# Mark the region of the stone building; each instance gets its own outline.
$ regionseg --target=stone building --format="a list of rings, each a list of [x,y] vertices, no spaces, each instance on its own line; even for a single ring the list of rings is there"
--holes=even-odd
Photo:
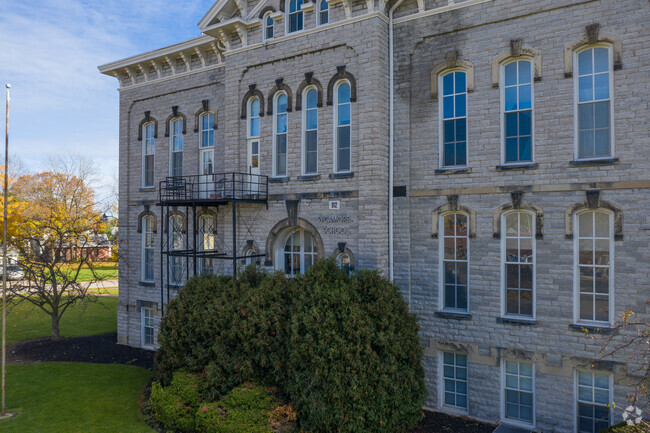
[[[201,37],[99,67],[100,71],[120,80],[120,222],[121,249],[118,342],[155,349],[157,326],[169,300],[188,277],[198,273],[232,272],[248,263],[293,274],[305,271],[315,259],[334,255],[346,269],[376,268],[395,280],[420,321],[429,408],[541,432],[595,432],[620,418],[620,412],[607,406],[611,400],[624,407],[639,363],[625,352],[592,365],[601,343],[585,337],[583,329],[606,335],[627,307],[646,317],[650,286],[650,146],[649,139],[650,3],[645,0],[315,0],[219,0],[198,24]]]

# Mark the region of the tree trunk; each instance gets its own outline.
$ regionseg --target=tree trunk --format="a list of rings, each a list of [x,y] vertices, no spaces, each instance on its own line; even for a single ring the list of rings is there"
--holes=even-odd
[[[51,336],[52,340],[56,340],[55,341],[60,339],[59,326],[59,318],[57,313],[53,313],[51,316]]]

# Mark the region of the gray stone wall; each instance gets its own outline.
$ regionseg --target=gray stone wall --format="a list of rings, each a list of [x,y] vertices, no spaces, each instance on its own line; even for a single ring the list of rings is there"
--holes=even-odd
[[[407,0],[396,12],[395,43],[395,185],[406,187],[406,197],[395,197],[395,279],[420,323],[428,392],[426,407],[447,410],[440,402],[439,352],[447,349],[468,354],[468,416],[497,423],[502,417],[501,364],[504,359],[534,361],[536,432],[573,432],[575,419],[575,369],[592,367],[589,362],[598,354],[600,342],[586,337],[574,324],[574,240],[567,238],[567,208],[586,200],[586,191],[599,190],[601,198],[622,213],[621,234],[614,243],[614,315],[619,316],[628,306],[647,318],[646,300],[650,291],[649,145],[648,140],[650,50],[646,23],[650,21],[650,7],[646,1],[494,0],[441,13],[415,17],[419,2]],[[334,255],[341,241],[353,253],[356,267],[388,270],[388,154],[389,150],[388,25],[384,14],[362,19],[367,2],[351,2],[351,23],[314,32],[314,11],[305,11],[306,34],[241,50],[240,38],[233,38],[223,63],[187,75],[122,89],[120,101],[120,295],[118,311],[119,343],[140,346],[140,301],[156,302],[156,327],[161,316],[161,276],[166,272],[158,254],[165,221],[157,204],[158,189],[141,189],[142,143],[137,140],[139,125],[147,110],[158,122],[155,159],[155,184],[169,175],[169,138],[165,136],[165,122],[175,105],[188,118],[184,140],[184,175],[198,173],[198,134],[194,133],[194,115],[206,98],[215,113],[215,171],[242,172],[247,170],[246,121],[241,119],[241,104],[251,85],[264,94],[264,115],[261,119],[261,174],[272,176],[273,116],[267,114],[269,94],[279,78],[291,90],[293,111],[288,114],[287,181],[269,183],[269,205],[240,204],[236,254],[242,255],[250,244],[268,257],[259,261],[270,270],[275,266],[270,232],[287,218],[286,200],[298,198],[300,223],[315,229],[323,244],[320,256]],[[574,165],[574,79],[565,75],[565,48],[586,35],[585,27],[598,22],[600,33],[620,38],[622,67],[613,71],[614,161],[587,165]],[[495,238],[494,220],[500,206],[510,204],[512,191],[523,191],[523,201],[543,211],[543,235],[536,243],[536,319],[531,325],[501,323],[501,239]],[[511,41],[521,39],[523,47],[541,53],[540,79],[534,83],[535,166],[527,169],[500,171],[500,88],[493,88],[492,65],[494,58],[509,50]],[[469,316],[461,320],[439,317],[439,238],[432,236],[434,211],[448,203],[449,195],[458,196],[458,204],[476,213],[470,244]],[[431,95],[431,71],[457,50],[459,60],[473,64],[475,83],[468,97],[468,171],[439,174],[438,98]],[[357,101],[352,103],[352,177],[333,178],[333,108],[327,102],[327,85],[341,65],[356,79]],[[318,179],[300,180],[302,111],[295,110],[298,87],[308,72],[323,86],[323,106],[319,108]],[[141,285],[141,234],[137,231],[139,215],[148,208],[157,215],[155,284]],[[638,365],[624,353],[596,367],[614,375],[614,401],[622,407],[633,379],[627,376]],[[232,205],[217,208],[217,250],[232,254]],[[330,22],[344,21],[346,14],[343,1],[330,5]],[[249,29],[248,44],[261,42],[261,26]],[[444,0],[424,0],[425,10],[450,5]],[[275,39],[284,35],[285,19],[275,20]],[[231,272],[231,262],[217,260],[216,272]],[[330,199],[341,200],[341,211],[327,210]],[[323,217],[346,216],[347,223],[328,223]],[[167,302],[168,288],[162,288],[162,304]],[[345,233],[336,233],[335,226],[345,226]],[[279,1],[268,4],[280,11]],[[192,68],[198,67],[197,59],[191,57]]]
[[[407,185],[408,197],[395,198],[396,279],[413,310],[419,317],[425,349],[429,407],[445,409],[439,399],[438,350],[456,349],[469,355],[469,416],[498,422],[501,418],[501,359],[530,359],[536,365],[536,431],[573,431],[575,419],[575,368],[591,368],[589,360],[597,357],[601,341],[588,338],[581,332],[568,327],[574,323],[574,240],[566,238],[565,211],[573,205],[585,201],[585,190],[601,189],[601,198],[620,208],[623,214],[623,237],[614,244],[614,314],[618,319],[628,306],[647,318],[646,302],[650,286],[645,270],[650,262],[650,233],[646,223],[648,211],[647,167],[650,154],[646,121],[650,113],[643,101],[650,95],[650,85],[647,79],[648,57],[641,46],[647,45],[648,34],[639,31],[650,16],[648,5],[638,1],[619,2],[493,1],[448,13],[403,22],[396,26],[396,185]],[[613,71],[613,100],[616,162],[579,167],[570,163],[574,160],[574,78],[565,78],[564,48],[585,35],[585,26],[599,22],[601,33],[613,34],[622,40],[622,69]],[[511,202],[510,191],[527,191],[522,198],[544,210],[544,234],[536,243],[536,323],[532,326],[498,323],[501,312],[501,239],[494,239],[494,215],[500,206]],[[492,87],[492,60],[509,48],[512,39],[523,39],[523,46],[542,52],[541,81],[534,82],[535,169],[500,171],[500,89]],[[449,194],[457,194],[459,203],[476,212],[475,238],[470,239],[469,321],[435,317],[441,309],[439,289],[439,239],[432,237],[432,211],[447,203]],[[446,52],[458,51],[459,59],[474,64],[475,90],[468,94],[468,171],[451,174],[435,174],[439,164],[438,99],[430,95],[431,71],[446,60]],[[625,404],[631,378],[625,376],[639,364],[624,354],[618,355],[608,367],[614,374],[616,406]]]

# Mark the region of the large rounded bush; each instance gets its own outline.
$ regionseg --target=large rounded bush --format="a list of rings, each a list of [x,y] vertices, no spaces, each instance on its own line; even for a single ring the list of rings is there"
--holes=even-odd
[[[403,432],[418,422],[426,393],[416,318],[410,313],[397,287],[381,277],[377,272],[363,271],[356,277],[350,278],[331,260],[323,260],[314,265],[307,274],[299,279],[292,312],[290,347],[290,373],[285,387],[293,405],[299,414],[301,427],[313,433],[346,432]]]
[[[425,396],[424,373],[416,319],[409,311],[397,287],[375,272],[363,271],[351,278],[337,266],[334,260],[320,260],[303,276],[288,278],[279,273],[267,276],[249,268],[236,280],[220,277],[198,277],[190,280],[168,307],[158,336],[161,348],[156,357],[155,377],[164,385],[169,384],[176,370],[201,373],[205,380],[202,397],[213,401],[248,380],[277,387],[291,402],[297,413],[300,429],[314,433],[402,433],[418,422]]]

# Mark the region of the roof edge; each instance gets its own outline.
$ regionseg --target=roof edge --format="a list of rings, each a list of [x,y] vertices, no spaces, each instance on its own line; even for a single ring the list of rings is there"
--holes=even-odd
[[[202,35],[183,42],[133,56],[98,66],[99,71],[104,74],[110,75],[112,71],[154,59],[181,51],[214,41],[213,37],[206,35]]]

